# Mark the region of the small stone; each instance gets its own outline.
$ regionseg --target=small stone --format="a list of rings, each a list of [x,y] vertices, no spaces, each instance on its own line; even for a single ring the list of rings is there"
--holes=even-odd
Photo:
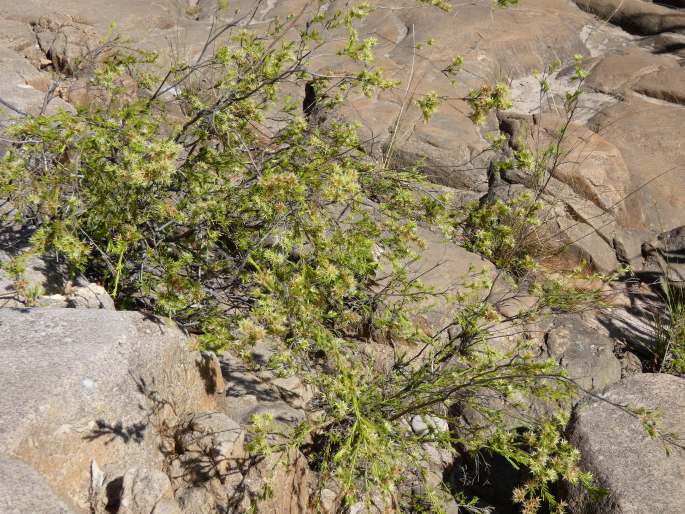
[[[426,435],[430,433],[444,433],[449,431],[449,426],[447,421],[438,417],[428,415],[424,416],[422,415],[412,416],[411,423],[411,427],[414,433],[420,436]]]
[[[124,475],[121,498],[121,503],[117,514],[170,514],[174,511],[165,510],[157,511],[158,504],[164,499],[172,499],[172,493],[171,484],[167,475],[160,471],[144,469],[145,468],[136,468],[128,470]]]
[[[627,351],[622,355],[620,356],[621,372],[622,378],[635,374],[642,373],[643,370],[642,363],[639,357],[631,352]]]
[[[190,487],[192,488],[182,490],[181,494],[177,494],[177,499],[183,513],[192,514],[213,514],[217,511],[215,499],[209,491],[202,487]]]
[[[115,306],[113,300],[107,292],[102,286],[92,283],[88,283],[87,285],[74,287],[70,288],[67,300],[70,307],[75,308],[98,309],[115,310]]]

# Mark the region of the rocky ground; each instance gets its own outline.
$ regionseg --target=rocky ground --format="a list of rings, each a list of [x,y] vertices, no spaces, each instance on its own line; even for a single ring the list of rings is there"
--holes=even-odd
[[[423,172],[436,184],[452,190],[458,202],[476,199],[489,192],[487,167],[493,157],[484,134],[498,128],[516,139],[553,130],[554,115],[532,95],[533,72],[560,58],[563,66],[549,78],[558,100],[570,86],[572,56],[582,54],[591,73],[582,105],[565,141],[570,151],[545,193],[549,219],[559,235],[548,252],[563,266],[572,267],[584,259],[594,271],[609,272],[630,263],[631,275],[611,287],[612,307],[599,312],[572,314],[542,322],[537,329],[540,355],[554,357],[590,394],[574,406],[569,436],[583,453],[583,464],[610,493],[598,504],[584,490],[565,491],[572,513],[677,514],[685,511],[685,453],[676,441],[685,435],[685,379],[649,372],[655,344],[655,319],[664,308],[655,294],[667,262],[672,283],[684,282],[685,209],[685,2],[631,0],[522,0],[519,7],[493,11],[489,0],[459,3],[448,17],[408,0],[384,0],[362,24],[360,32],[377,37],[379,63],[402,84],[393,92],[352,99],[341,116],[359,121],[370,154],[387,148],[399,165],[423,159]],[[302,419],[311,393],[300,381],[254,372],[229,355],[217,356],[194,351],[191,342],[170,324],[135,313],[118,311],[104,289],[87,281],[65,282],[60,278],[59,263],[35,259],[27,277],[46,291],[29,310],[14,298],[12,281],[1,278],[0,326],[0,513],[103,513],[135,514],[245,512],[270,481],[277,484],[273,496],[260,503],[260,513],[310,513],[309,493],[315,485],[305,459],[295,451],[287,464],[250,460],[244,447],[245,429],[252,413],[270,412],[286,422]],[[203,43],[212,20],[213,0],[23,0],[0,0],[0,118],[5,126],[20,115],[71,109],[89,100],[85,84],[52,81],[54,69],[66,74],[112,30],[144,48],[193,56]],[[494,273],[492,265],[478,256],[429,236],[428,248],[416,271],[432,270],[425,280],[438,286],[455,285],[473,267]],[[514,106],[478,127],[468,119],[467,90],[495,80],[510,82]],[[596,396],[616,404],[658,408],[675,444],[650,439],[636,418]],[[271,0],[263,3],[249,23],[258,28],[280,16],[312,7],[307,0]],[[449,98],[430,124],[424,124],[419,109],[405,98],[431,91]],[[1,233],[2,261],[20,249],[23,237],[7,226]],[[443,72],[457,49],[464,57],[464,71],[455,89]],[[504,316],[514,315],[526,299],[504,295],[492,300]],[[316,65],[329,71],[338,65],[333,41],[316,55]],[[223,13],[224,21],[242,16],[255,2],[239,0]],[[480,487],[495,497],[499,478],[495,472]],[[500,188],[527,188],[526,181],[512,174]],[[435,455],[436,474],[442,475],[452,464]],[[322,507],[334,512],[336,492],[330,491],[331,503]],[[492,497],[496,512],[508,512]],[[436,43],[416,49],[431,36]]]

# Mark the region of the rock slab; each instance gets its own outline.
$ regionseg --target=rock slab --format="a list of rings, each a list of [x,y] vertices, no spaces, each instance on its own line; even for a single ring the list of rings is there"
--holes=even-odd
[[[595,399],[579,405],[572,423],[571,442],[582,452],[582,466],[594,475],[598,485],[609,492],[603,498],[593,500],[586,490],[576,489],[571,491],[569,501],[571,513],[578,514],[682,514],[685,504],[685,449],[649,436],[638,418],[607,402],[629,406],[633,409],[642,408],[656,410],[660,417],[661,433],[672,433],[682,446],[685,435],[685,379],[663,374],[638,374],[627,378],[608,388],[602,396],[606,401]]]
[[[146,318],[143,314],[89,309],[0,309],[0,413],[0,452],[23,461],[44,477],[55,493],[83,511],[89,511],[90,462],[95,459],[108,476],[122,476],[131,467],[162,468],[163,456],[160,452],[160,426],[174,424],[177,415],[214,410],[217,391],[212,391],[205,376],[208,369],[199,353],[189,351],[186,340],[180,332],[159,320]]]
[[[52,490],[42,477],[30,466],[18,460],[5,456],[0,455],[0,513],[7,514],[74,514],[73,510],[66,506],[62,501]]]

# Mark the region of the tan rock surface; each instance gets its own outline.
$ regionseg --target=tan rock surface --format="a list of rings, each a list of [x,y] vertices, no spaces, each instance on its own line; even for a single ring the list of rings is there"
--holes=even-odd
[[[628,96],[624,102],[611,106],[591,120],[591,127],[601,136],[619,149],[630,174],[629,189],[625,204],[633,223],[643,220],[646,225],[657,232],[685,224],[685,135],[682,130],[685,113],[685,107],[634,95]]]
[[[621,93],[624,86],[628,83],[644,76],[650,76],[662,69],[673,68],[678,68],[677,60],[667,55],[655,55],[644,49],[634,47],[618,53],[606,55],[592,69],[587,84],[592,89],[607,93],[616,94]]]
[[[30,310],[0,309],[0,359],[3,369],[0,378],[2,416],[0,420],[0,451],[24,461],[44,476],[54,492],[81,509],[87,510],[91,460],[95,459],[108,475],[119,476],[135,465],[161,469],[163,458],[160,452],[159,428],[164,421],[171,423],[183,413],[214,410],[217,391],[207,391],[201,358],[187,349],[180,333],[135,313],[117,312],[101,309],[38,309]]]
[[[685,105],[685,70],[681,67],[669,67],[644,76],[633,86],[633,90],[649,97],[681,105]]]

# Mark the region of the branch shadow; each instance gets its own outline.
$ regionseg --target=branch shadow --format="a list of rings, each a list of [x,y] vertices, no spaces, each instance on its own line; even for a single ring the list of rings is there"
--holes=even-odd
[[[210,412],[200,414],[183,412],[171,401],[164,397],[154,380],[129,372],[130,379],[134,381],[135,389],[142,399],[138,405],[141,417],[127,424],[122,420],[111,421],[104,419],[96,419],[95,426],[82,438],[89,442],[104,440],[104,446],[118,441],[126,445],[140,446],[151,439],[156,442],[163,461],[162,469],[170,479],[175,492],[201,488],[213,495],[217,503],[213,511],[222,514],[244,512],[253,505],[268,498],[265,494],[269,486],[260,482],[280,460],[275,463],[268,457],[249,455],[243,450],[244,426],[231,421],[212,425],[211,417],[223,414]],[[96,493],[91,492],[91,503],[102,506],[106,512],[117,512],[125,493],[123,486],[123,475],[107,477]],[[251,382],[244,375],[242,383],[245,387],[260,390],[262,383],[256,379]],[[282,399],[277,392],[262,393],[264,398]],[[200,371],[207,366],[206,359],[199,359],[196,363]],[[205,385],[215,391],[218,387],[218,383]],[[290,459],[285,453],[278,459]],[[288,484],[272,484],[280,488]],[[293,482],[294,489],[299,485]],[[217,497],[217,491],[222,491]]]
[[[658,273],[637,273],[633,279],[633,288],[629,282],[626,288],[629,292],[630,306],[620,309],[605,310],[599,313],[597,317],[598,322],[606,329],[611,337],[625,344],[628,349],[636,354],[645,362],[649,362],[654,359],[657,349],[658,325],[668,326],[671,322],[663,292],[660,287]],[[647,286],[646,290],[639,285]]]

